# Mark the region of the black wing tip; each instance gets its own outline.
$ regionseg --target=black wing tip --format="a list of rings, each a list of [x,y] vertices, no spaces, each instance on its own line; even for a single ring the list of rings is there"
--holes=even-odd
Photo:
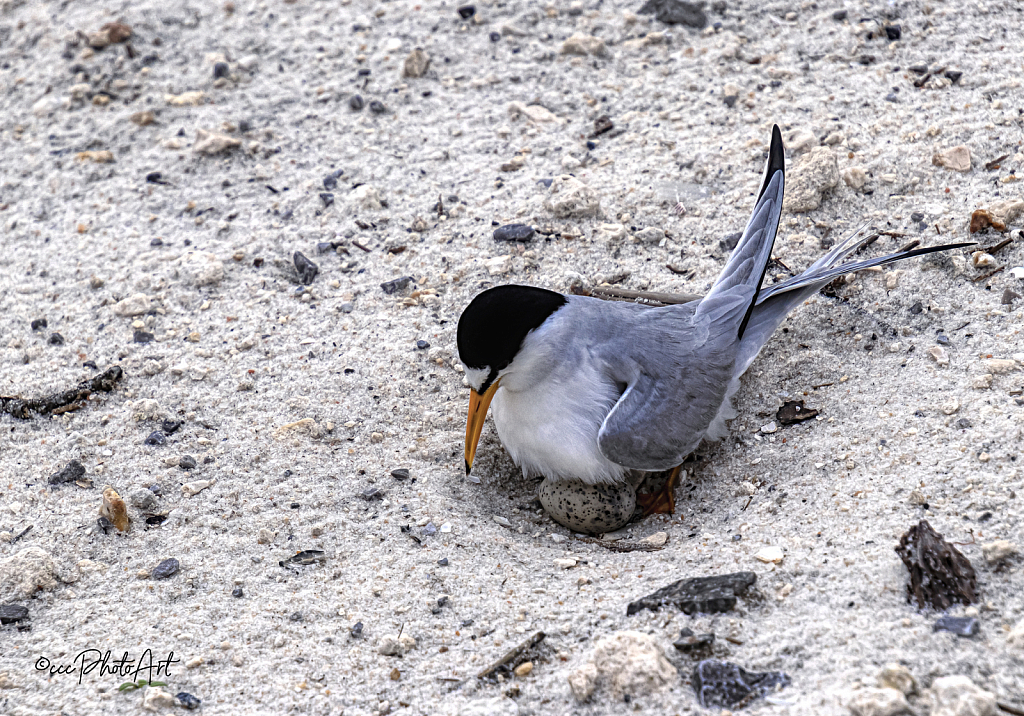
[[[758,201],[766,190],[776,172],[780,172],[785,173],[785,150],[780,127],[775,123],[772,130],[772,136],[768,156],[768,160],[764,179],[758,197]]]

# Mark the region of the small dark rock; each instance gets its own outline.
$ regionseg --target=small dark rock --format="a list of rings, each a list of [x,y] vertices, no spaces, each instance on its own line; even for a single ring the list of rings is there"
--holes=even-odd
[[[203,460],[203,464],[212,464],[215,462],[215,458],[211,455],[207,455]]]
[[[972,604],[978,601],[976,574],[968,559],[938,533],[933,530],[927,521],[923,520],[918,524],[912,527],[901,537],[899,545],[895,549],[910,572],[910,583],[907,587],[908,601],[916,601],[919,608],[931,607],[941,611],[947,609],[954,603]]]
[[[403,276],[380,284],[381,288],[385,294],[394,294],[401,290],[405,289],[408,285],[414,281],[413,277],[409,276]]]
[[[945,346],[950,344],[950,339],[945,334],[941,334],[936,337],[936,342],[941,345]]]
[[[430,348],[430,343],[425,340],[419,339],[416,343],[416,348],[419,350],[424,350]]]
[[[784,672],[749,672],[735,664],[711,659],[698,662],[693,672],[691,681],[699,702],[705,708],[723,707],[728,708],[747,703],[754,699],[762,697],[775,690],[789,685],[790,679]]]
[[[293,255],[293,260],[295,267],[298,272],[300,282],[304,285],[310,285],[317,275],[320,268],[300,252],[296,251]]]
[[[0,607],[0,624],[6,625],[16,623],[29,618],[29,611],[26,607],[14,604],[5,604]]]
[[[325,192],[321,192],[319,196],[323,203],[325,208],[331,206],[334,202],[335,198],[333,193]]]
[[[161,237],[157,237],[150,240],[150,246],[154,247],[158,247],[163,246],[164,243]]]
[[[602,115],[594,120],[594,130],[589,137],[593,138],[611,131],[615,125],[608,115]]]
[[[79,480],[85,475],[85,469],[81,462],[77,460],[71,460],[63,469],[49,476],[48,483],[52,485],[62,484]]]
[[[679,638],[673,642],[673,646],[682,653],[689,653],[697,651],[708,650],[712,647],[715,637],[713,633],[701,634],[697,635],[690,628],[683,628],[680,633]]]
[[[928,65],[924,64],[913,64],[915,65],[910,65],[908,69],[916,74],[923,75],[928,72]]]
[[[174,558],[170,558],[162,561],[152,572],[151,577],[156,580],[168,579],[176,574],[179,570],[180,565],[178,560]]]
[[[97,370],[98,368],[97,364],[93,361],[89,360],[82,363],[84,368],[88,368],[93,370]]]
[[[165,434],[169,435],[174,433],[183,425],[183,421],[169,420],[170,419],[162,421],[161,425],[161,429]]]
[[[449,562],[448,558],[446,557],[438,560],[437,563],[440,566],[448,566]]]
[[[955,422],[954,427],[957,429],[969,429],[973,426],[970,420],[966,418],[960,418]]]
[[[157,496],[162,495],[162,488],[158,483],[154,483],[147,488]]]
[[[496,32],[492,32],[489,34],[489,38],[491,42],[498,42],[502,39],[500,33]]]
[[[113,525],[105,516],[100,516],[97,520],[97,524],[99,528],[104,534],[108,534],[110,529],[113,529]]]
[[[364,105],[364,99],[359,95],[357,94],[350,97],[348,103],[350,108],[354,111],[359,111],[363,109]]]
[[[144,444],[154,446],[161,446],[167,443],[166,437],[161,431],[154,431],[144,439]]]
[[[901,25],[892,25],[890,26],[885,26],[884,29],[886,36],[889,41],[896,41],[901,39]]]
[[[777,421],[782,425],[789,425],[806,421],[818,416],[818,410],[811,408],[805,408],[803,399],[794,401],[786,401],[778,410],[776,416]]]
[[[476,9],[474,5],[463,5],[459,7],[458,6],[457,11],[459,15],[463,20],[467,20],[471,18],[475,13]]]
[[[332,191],[337,185],[337,178],[333,173],[325,176],[322,181],[323,181],[324,188],[328,191]]]
[[[723,96],[723,101],[725,105],[729,108],[733,108],[738,100],[738,95],[731,94]]]
[[[253,259],[253,267],[258,268],[262,267],[264,263],[264,259],[261,257],[257,257]]]
[[[586,141],[586,146],[589,152],[595,150],[597,146],[598,146],[596,142],[591,140]]]
[[[197,462],[193,456],[188,455],[184,455],[179,458],[178,466],[184,470],[194,470],[197,466]]]
[[[249,132],[252,128],[252,123],[247,119],[241,119],[238,126],[240,132],[243,133]]]
[[[891,92],[886,95],[884,99],[889,102],[896,103],[899,101],[897,93]]]
[[[1001,299],[1001,305],[1012,305],[1014,301],[1021,298],[1021,295],[1012,289],[1008,287],[1004,290]]]
[[[385,497],[385,493],[377,487],[368,487],[359,494],[363,499],[368,501],[381,500]]]
[[[138,343],[148,343],[155,340],[155,335],[152,333],[144,331],[140,329],[135,329],[133,336],[133,342]]]
[[[961,78],[964,72],[957,70],[947,70],[943,73],[946,78],[950,79],[953,84],[956,84]]]
[[[916,315],[923,313],[923,306],[922,302],[918,301],[913,304],[909,310],[911,314]]]
[[[363,623],[360,620],[350,627],[350,636],[353,638],[361,638],[364,627]]]
[[[317,253],[321,255],[335,250],[335,246],[333,242],[318,242],[316,246]]]
[[[303,621],[303,614],[300,612],[295,612],[290,615],[289,620],[295,622],[299,622]]]
[[[933,631],[937,632],[941,631],[950,632],[962,637],[970,637],[978,634],[980,628],[980,624],[977,618],[969,617],[962,617],[942,616],[937,620],[933,626]]]
[[[738,595],[742,595],[756,582],[756,574],[752,572],[739,572],[730,574],[708,577],[702,577],[680,580],[627,605],[627,615],[632,615],[643,609],[655,611],[663,607],[672,606],[681,609],[685,614],[726,612],[734,608]]]
[[[145,178],[147,182],[160,185],[166,185],[170,183],[162,178],[162,173],[158,171],[147,173]]]
[[[832,13],[832,18],[834,21],[841,22],[847,19],[848,15],[848,10],[837,10]]]
[[[694,4],[677,0],[648,0],[637,12],[641,14],[654,14],[657,20],[666,24],[680,24],[699,29],[704,28],[707,24],[707,17],[703,10],[703,3]]]
[[[405,468],[399,468],[391,471],[391,475],[394,479],[402,481],[408,480],[410,477],[410,471]]]
[[[46,317],[43,318],[32,320],[30,325],[32,331],[36,331],[42,328],[48,327],[48,323]]]
[[[235,598],[241,598],[245,595],[241,586],[235,586],[230,595]]]
[[[554,180],[550,178],[543,178],[539,180],[538,179],[538,183],[542,185],[546,188],[550,188]]]
[[[372,100],[369,105],[369,108],[372,113],[378,114],[382,114],[387,112],[387,108],[381,101],[377,100]]]
[[[857,61],[861,64],[866,66],[875,63],[877,58],[873,55],[868,54],[865,54],[858,56]]]
[[[48,344],[53,345],[59,346],[65,344],[65,339],[59,332],[53,332],[48,339]]]
[[[214,79],[225,78],[229,76],[230,70],[228,63],[222,61],[214,63],[213,72]]]
[[[509,224],[500,227],[494,231],[493,237],[496,241],[517,242],[527,242],[531,240],[535,233],[533,227],[525,224]]]
[[[733,251],[742,237],[742,232],[735,232],[726,236],[719,241],[720,248],[727,251]]]
[[[357,77],[369,77],[372,73],[371,69],[367,68],[360,68],[357,72]]]
[[[921,222],[924,218],[924,214],[920,212],[913,212],[910,217],[912,222],[917,223]]]
[[[199,708],[201,704],[201,700],[190,693],[184,692],[179,692],[175,697],[180,705],[187,710],[194,710]]]

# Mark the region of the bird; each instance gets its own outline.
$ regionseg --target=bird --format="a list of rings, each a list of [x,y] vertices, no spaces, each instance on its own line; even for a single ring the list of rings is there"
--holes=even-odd
[[[533,286],[503,284],[480,292],[463,311],[457,327],[458,352],[470,393],[464,452],[466,475],[470,474],[489,406],[500,442],[526,477],[541,477],[540,502],[555,520],[578,532],[608,532],[627,524],[637,500],[646,514],[674,511],[673,491],[684,459],[704,440],[717,440],[729,433],[725,422],[738,415],[731,404],[742,376],[789,312],[839,275],[935,252],[970,246],[968,242],[907,250],[880,257],[841,263],[864,243],[857,232],[835,246],[802,273],[779,283],[762,286],[778,229],[785,188],[784,145],[779,127],[775,125],[753,214],[720,275],[701,300],[659,307],[560,293]],[[638,480],[649,473],[673,470],[660,493],[636,497]]]

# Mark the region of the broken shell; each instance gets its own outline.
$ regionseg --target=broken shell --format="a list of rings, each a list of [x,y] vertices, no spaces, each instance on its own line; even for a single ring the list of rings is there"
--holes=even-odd
[[[127,531],[129,524],[129,519],[126,505],[117,492],[113,488],[108,488],[103,491],[102,498],[102,503],[99,513],[101,517],[104,517],[108,520],[121,532]]]

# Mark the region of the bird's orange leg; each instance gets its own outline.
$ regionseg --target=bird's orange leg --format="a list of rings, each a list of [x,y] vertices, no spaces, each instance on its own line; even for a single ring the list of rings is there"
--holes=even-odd
[[[637,504],[642,507],[644,517],[653,514],[673,514],[675,508],[674,491],[679,481],[679,477],[682,469],[682,463],[674,468],[662,488],[658,492],[647,494],[637,494],[636,498]]]

